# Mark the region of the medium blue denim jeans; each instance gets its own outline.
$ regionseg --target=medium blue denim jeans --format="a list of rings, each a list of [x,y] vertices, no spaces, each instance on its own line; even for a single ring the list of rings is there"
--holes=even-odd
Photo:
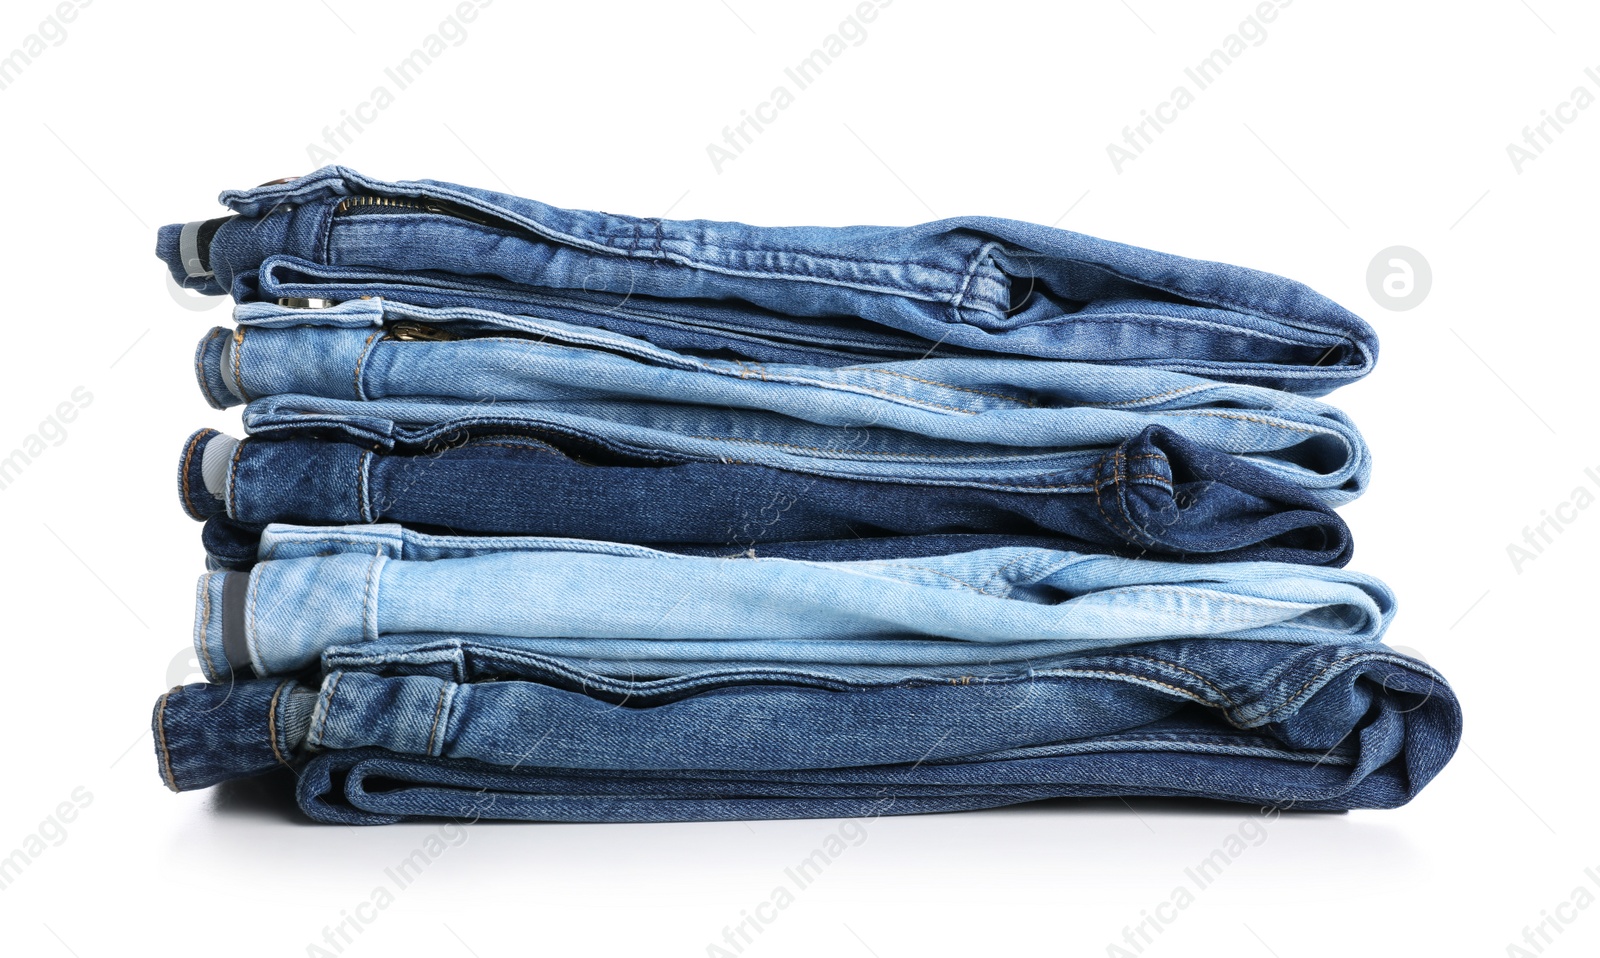
[[[162,779],[174,790],[194,789],[288,765],[298,770],[301,807],[324,822],[382,823],[429,816],[576,821],[668,821],[890,814],[992,807],[1048,797],[1102,795],[1194,796],[1311,809],[1394,807],[1411,799],[1446,763],[1460,739],[1460,710],[1447,683],[1428,666],[1375,643],[1294,644],[1211,638],[1150,643],[1085,655],[1002,677],[938,680],[909,669],[893,680],[861,682],[820,675],[724,670],[669,682],[630,682],[529,661],[394,660],[377,667],[332,656],[321,680],[255,679],[177,687],[159,699],[152,718]]]
[[[406,405],[418,416],[490,415],[519,407],[564,409],[604,419],[607,410],[637,410],[667,429],[705,423],[705,409],[750,413],[748,442],[830,448],[843,444],[869,445],[857,432],[903,433],[903,453],[934,453],[951,443],[1076,448],[1124,441],[1153,423],[1220,451],[1247,455],[1335,502],[1359,495],[1368,469],[1366,447],[1348,417],[1326,404],[1273,390],[1219,383],[1166,371],[1027,359],[941,359],[842,367],[763,365],[682,355],[616,334],[470,309],[428,310],[370,299],[324,309],[290,309],[269,304],[240,307],[237,330],[214,329],[197,348],[195,368],[207,400],[218,409],[250,399],[316,396],[329,401],[378,401]],[[971,454],[958,445],[949,455]]]
[[[628,399],[570,399],[472,402],[421,398],[349,400],[300,395],[269,396],[251,401],[242,414],[246,430],[253,436],[321,436],[366,444],[376,451],[436,449],[477,438],[510,436],[590,449],[600,454],[666,461],[743,462],[812,475],[956,485],[995,489],[1043,489],[1089,485],[1108,452],[1153,426],[1260,467],[1312,493],[1323,504],[1337,507],[1361,495],[1370,475],[1370,456],[1359,434],[1342,413],[1315,401],[1251,387],[1206,384],[1197,392],[1193,378],[1143,369],[1135,376],[1185,380],[1173,393],[1151,394],[1140,383],[1118,376],[1100,392],[1102,404],[988,418],[929,414],[916,426],[936,435],[897,429],[881,420],[921,418],[918,412],[901,408],[886,410],[844,396],[825,425],[770,411]]]
[[[585,661],[594,670],[622,676],[672,676],[720,664],[772,669],[825,665],[844,676],[904,667],[938,668],[938,675],[963,675],[984,666],[1016,665],[1155,639],[1213,636],[1276,643],[1374,642],[1380,639],[1394,612],[1393,595],[1381,582],[1351,571],[1266,563],[1185,564],[1017,548],[879,562],[825,563],[783,559],[690,557],[624,544],[562,539],[435,536],[393,525],[271,526],[263,533],[259,562],[248,572],[210,573],[200,579],[196,599],[195,651],[209,679],[220,682],[241,669],[266,677],[313,668],[329,648],[360,644],[396,650],[456,636],[477,645]]]
[[[911,227],[758,227],[737,223],[666,220],[555,208],[533,200],[436,181],[382,182],[336,166],[300,178],[221,195],[236,216],[161,229],[157,250],[182,286],[247,302],[288,298],[347,299],[375,295],[420,305],[472,305],[612,330],[685,352],[724,351],[753,362],[834,365],[975,352],[1157,368],[1316,395],[1366,375],[1377,357],[1377,337],[1364,321],[1299,283],[1265,273],[1145,250],[1053,228],[991,217],[962,217]]]
[[[1189,561],[1271,561],[1338,566],[1348,561],[1352,547],[1349,530],[1333,510],[1307,491],[1256,465],[1199,446],[1155,425],[1107,452],[1081,484],[999,489],[806,475],[754,464],[593,456],[582,447],[569,453],[546,441],[497,436],[412,454],[378,452],[353,443],[294,437],[236,440],[205,428],[186,442],[179,461],[179,496],[189,516],[209,523],[204,537],[214,568],[243,568],[253,562],[259,530],[269,522],[320,524],[395,522],[472,534],[556,536],[645,544],[668,550],[732,555],[751,551],[800,558],[895,558],[1015,544]]]

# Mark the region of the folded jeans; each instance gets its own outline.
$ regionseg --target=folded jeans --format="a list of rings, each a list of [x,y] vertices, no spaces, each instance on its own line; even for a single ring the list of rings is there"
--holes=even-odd
[[[912,227],[758,227],[737,223],[669,220],[561,209],[524,198],[437,181],[383,182],[331,165],[296,180],[222,194],[232,217],[161,228],[156,249],[180,284],[207,294],[231,293],[239,301],[384,295],[422,305],[469,303],[611,329],[674,348],[730,350],[754,362],[827,362],[827,355],[872,359],[926,355],[930,347],[1153,367],[1317,395],[1366,375],[1377,358],[1377,337],[1364,321],[1299,283],[1258,271],[1159,253],[1050,227],[991,217],[960,217]]]
[[[586,821],[640,821],[852,814],[888,797],[899,812],[993,806],[1059,795],[1187,795],[1311,808],[1393,807],[1409,800],[1446,763],[1460,739],[1460,712],[1449,686],[1431,668],[1376,643],[1314,645],[1206,639],[1157,642],[1073,659],[1011,676],[967,682],[929,680],[911,670],[894,682],[852,683],[732,671],[694,683],[586,682],[581,673],[445,677],[435,669],[331,670],[310,686],[290,677],[177,687],[159,699],[153,715],[160,771],[169,787],[183,791],[288,765],[300,768],[303,800],[330,801],[335,807],[311,814],[331,820],[396,820],[396,816],[464,814],[471,794],[500,793],[506,804],[486,816]],[[368,794],[335,796],[328,775],[370,761],[375,775],[408,784],[388,801]]]
[[[179,497],[189,516],[208,521],[206,541],[216,568],[242,568],[252,563],[259,532],[268,522],[323,524],[393,522],[482,535],[557,536],[644,544],[672,551],[824,558],[888,558],[938,554],[940,540],[956,547],[963,537],[987,537],[987,547],[1015,544],[1189,561],[1270,561],[1343,566],[1353,550],[1348,526],[1312,494],[1258,466],[1199,446],[1154,425],[1106,453],[1077,483],[1059,482],[1045,488],[991,489],[811,475],[748,463],[579,458],[546,441],[499,436],[409,455],[379,452],[353,443],[294,437],[236,440],[205,428],[186,442],[179,463]],[[773,547],[814,542],[809,553]],[[826,540],[849,540],[857,545],[826,546]]]
[[[1208,636],[1308,644],[1380,640],[1394,613],[1393,595],[1379,580],[1346,570],[1264,563],[1181,564],[1019,547],[890,561],[822,563],[783,559],[691,557],[624,544],[566,539],[442,536],[382,524],[338,527],[268,525],[250,572],[209,573],[200,579],[196,599],[195,651],[209,679],[220,682],[241,669],[266,677],[313,667],[327,649],[359,642],[403,647],[454,635],[500,647],[607,663],[613,674],[637,675],[645,668],[684,670],[733,661],[769,666],[939,666],[962,671],[998,663],[1018,663],[1157,639]]]
[[[1247,394],[1167,397],[1163,409],[1139,410],[1078,407],[1054,411],[1000,432],[987,424],[947,418],[938,426],[963,438],[932,437],[886,426],[870,415],[820,424],[769,411],[639,400],[466,401],[423,397],[345,400],[295,394],[262,397],[242,410],[246,432],[255,437],[320,437],[364,444],[376,451],[428,452],[490,437],[533,439],[590,456],[612,456],[665,464],[684,461],[752,463],[811,475],[957,485],[979,488],[1048,490],[1065,484],[1085,486],[1109,452],[1155,425],[1193,443],[1266,470],[1312,494],[1323,505],[1339,506],[1360,496],[1371,473],[1368,451],[1358,432],[1342,414],[1317,402],[1263,390]],[[1246,391],[1248,387],[1211,385],[1219,390]],[[1290,408],[1282,403],[1309,404],[1314,408]]]

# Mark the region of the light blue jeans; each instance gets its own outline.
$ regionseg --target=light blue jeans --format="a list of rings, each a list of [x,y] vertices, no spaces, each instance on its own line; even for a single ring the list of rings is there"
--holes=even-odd
[[[261,676],[291,673],[315,664],[328,648],[365,643],[400,649],[445,638],[563,658],[622,675],[670,675],[711,665],[791,667],[825,664],[846,675],[851,667],[938,666],[959,674],[1157,639],[1215,636],[1279,643],[1376,642],[1395,611],[1392,593],[1376,579],[1343,570],[1258,562],[1195,565],[1012,547],[906,560],[834,562],[684,556],[628,545],[565,539],[432,536],[391,525],[327,527],[269,525],[261,540],[259,561],[250,572],[208,573],[198,584],[195,640],[198,658],[215,682],[244,666]]]

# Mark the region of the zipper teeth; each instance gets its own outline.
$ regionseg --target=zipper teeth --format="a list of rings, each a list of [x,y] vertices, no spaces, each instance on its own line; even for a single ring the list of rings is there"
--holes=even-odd
[[[460,219],[481,225],[506,227],[480,212],[463,208],[454,203],[405,197],[389,197],[369,195],[360,195],[344,198],[335,208],[335,215],[346,213],[355,208],[383,207],[412,210]]]
[[[408,321],[404,321],[393,325],[390,329],[388,338],[404,341],[451,341],[458,338],[455,334],[429,325]]]
[[[353,196],[342,200],[336,209],[335,213],[343,213],[355,207],[364,207],[377,206],[416,209],[426,209],[424,205],[417,201],[406,198],[398,198],[375,196]]]
[[[429,341],[444,342],[483,338],[505,338],[527,340],[541,340],[546,338],[523,330],[504,328],[453,330],[443,328],[436,324],[419,322],[412,320],[403,320],[386,325],[386,339],[405,341]]]

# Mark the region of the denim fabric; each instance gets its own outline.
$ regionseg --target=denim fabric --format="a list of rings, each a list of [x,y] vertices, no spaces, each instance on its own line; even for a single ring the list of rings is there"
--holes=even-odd
[[[510,436],[643,461],[741,462],[824,476],[962,485],[980,488],[1049,490],[1064,485],[1086,487],[1110,450],[1155,425],[1191,442],[1251,462],[1308,491],[1324,504],[1337,507],[1360,496],[1370,476],[1370,458],[1360,435],[1341,413],[1313,401],[1248,387],[1207,384],[1232,395],[1151,395],[1133,390],[1155,409],[1086,407],[1040,411],[1043,415],[979,422],[976,417],[932,416],[922,426],[946,435],[932,437],[887,427],[870,413],[824,425],[761,410],[616,399],[482,402],[412,398],[345,400],[299,395],[270,396],[252,401],[242,412],[246,431],[255,436],[319,436],[363,443],[378,451],[429,451],[477,438]],[[1141,370],[1138,375],[1176,376]]]
[[[1330,462],[1341,482],[1320,475],[1303,480],[1345,496],[1360,493],[1367,456],[1360,436],[1344,415],[1322,403],[1270,390],[1211,382],[1161,370],[1117,369],[1090,364],[990,358],[925,360],[834,368],[766,365],[688,357],[614,334],[468,309],[432,310],[366,300],[318,310],[290,309],[267,304],[239,308],[236,332],[214,329],[197,348],[195,368],[207,400],[219,409],[246,399],[302,395],[334,400],[452,400],[480,411],[506,405],[562,406],[579,412],[652,403],[772,412],[806,423],[851,429],[887,429],[936,440],[1023,446],[1080,446],[1130,437],[1145,425],[1155,423],[1225,451],[1259,453],[1268,464],[1304,472],[1308,446],[1328,445],[1314,454]],[[767,415],[764,440],[782,442],[794,431]]]
[[[676,352],[604,330],[469,308],[428,309],[375,298],[315,309],[253,303],[236,308],[237,330],[212,329],[196,351],[196,372],[207,400],[218,409],[263,396],[298,393],[336,399],[372,399],[415,396],[480,401],[641,399],[771,410],[816,423],[842,424],[866,421],[931,436],[962,438],[1065,414],[1074,407],[1146,408],[1151,398],[1187,394],[1186,408],[1203,399],[1313,414],[1327,413],[1322,403],[1155,369],[1124,369],[1089,363],[989,356],[867,363],[845,366],[757,363]],[[938,428],[940,420],[983,424]]]
[[[1372,771],[1354,768],[1348,759],[1318,762],[1268,749],[1259,749],[1245,736],[1179,727],[1176,736],[1233,738],[1239,746],[1219,757],[1174,746],[1174,732],[1157,725],[1146,739],[1136,734],[1038,755],[954,763],[889,766],[859,771],[685,775],[642,772],[598,772],[496,767],[467,760],[415,758],[373,748],[319,753],[299,766],[294,789],[301,811],[317,822],[345,825],[377,825],[434,819],[593,823],[640,823],[841,818],[859,820],[881,816],[976,811],[1051,799],[1173,797],[1256,803],[1281,811],[1319,812],[1394,808],[1409,802],[1438,768],[1423,764],[1435,757],[1403,755]]]
[[[666,687],[588,677],[564,682],[496,674],[476,682],[427,674],[334,669],[311,686],[265,679],[177,687],[159,699],[153,716],[158,764],[169,787],[183,791],[286,764],[300,768],[302,807],[323,820],[377,822],[432,815],[464,816],[476,797],[481,817],[586,821],[656,821],[909,812],[978,808],[1067,795],[1185,795],[1313,808],[1391,807],[1408,801],[1447,761],[1460,739],[1460,712],[1449,686],[1427,666],[1373,643],[1302,645],[1207,639],[1150,643],[973,683],[928,680],[911,670],[897,682],[851,683],[734,672]],[[369,776],[371,788],[352,784],[351,775]]]
[[[547,442],[494,437],[418,454],[382,453],[350,443],[301,438],[233,440],[207,428],[193,434],[180,455],[178,488],[184,508],[195,519],[225,518],[207,528],[206,545],[219,569],[253,562],[254,535],[269,522],[332,524],[387,521],[474,534],[556,536],[645,544],[673,551],[730,554],[807,541],[883,541],[837,548],[832,554],[783,552],[797,558],[892,558],[1018,544],[1161,558],[1344,565],[1353,549],[1347,526],[1310,493],[1257,466],[1197,446],[1161,427],[1150,427],[1107,453],[1077,484],[1055,483],[1056,488],[990,489],[797,474],[756,464],[578,458]],[[988,536],[962,549],[962,538]]]
[[[726,558],[755,557],[834,562],[916,558],[996,548],[1022,547],[1081,552],[1112,552],[1105,547],[1060,536],[1035,536],[1002,534],[945,533],[939,534],[875,536],[871,537],[769,542],[759,548],[677,543],[640,543],[649,548],[686,555]],[[220,515],[209,518],[202,527],[202,543],[206,553],[206,568],[211,571],[248,571],[256,564],[263,526],[241,524]],[[446,534],[452,531],[415,522],[411,527]],[[1196,556],[1174,561],[1199,561]]]
[[[194,648],[208,682],[171,689],[151,717],[161,778],[176,792],[283,768],[294,770],[300,807],[316,821],[369,824],[429,818],[640,822],[881,815],[983,808],[1070,796],[1192,796],[1319,811],[1405,804],[1452,757],[1462,730],[1455,694],[1434,670],[1381,644],[1396,607],[1384,583],[1346,570],[1351,534],[1332,509],[1361,495],[1371,473],[1368,449],[1347,415],[1313,398],[1366,375],[1378,356],[1372,328],[1321,295],[1283,278],[1009,220],[970,216],[911,227],[773,227],[613,216],[434,181],[386,183],[331,166],[300,179],[222,194],[233,216],[161,229],[156,250],[183,287],[236,299],[235,328],[214,328],[196,348],[193,371],[212,407],[243,405],[244,440],[203,428],[185,443],[177,474],[182,505],[204,528],[210,570],[197,584]]]
[[[1272,563],[1220,563],[1201,566],[1019,548],[880,562],[836,563],[690,557],[622,544],[565,539],[432,536],[391,525],[333,527],[273,525],[262,535],[261,560],[247,573],[206,574],[197,586],[196,654],[213,682],[247,666],[258,675],[288,674],[316,664],[326,648],[360,642],[399,644],[455,634],[505,648],[610,663],[632,675],[658,661],[700,664],[946,666],[967,669],[987,663],[1027,661],[1160,638],[1224,636],[1261,641],[1316,643],[1378,640],[1393,614],[1393,596],[1381,582],[1352,572]]]
[[[1376,337],[1364,321],[1300,284],[1266,273],[1163,254],[1038,225],[987,217],[961,217],[913,227],[757,227],[736,223],[651,219],[560,209],[536,201],[435,181],[381,182],[337,166],[289,182],[222,194],[235,217],[161,229],[156,249],[180,284],[209,294],[231,293],[240,300],[284,294],[281,282],[323,299],[378,294],[437,305],[472,304],[610,329],[677,349],[721,349],[758,362],[825,362],[827,351],[848,362],[925,355],[930,344],[1004,354],[1164,368],[1215,378],[1319,395],[1367,373],[1377,357]]]

